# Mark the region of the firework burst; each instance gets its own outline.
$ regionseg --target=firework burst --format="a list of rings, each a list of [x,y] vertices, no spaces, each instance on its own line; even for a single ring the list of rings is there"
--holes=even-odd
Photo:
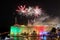
[[[45,12],[42,12],[42,8],[38,7],[40,6],[30,7],[32,6],[27,7],[24,5],[23,7],[22,5],[17,7],[19,8],[15,11],[19,12],[17,13],[21,15],[22,13],[24,17],[25,16],[28,17],[29,22],[33,24],[36,20],[36,19],[39,20],[39,19],[42,20],[41,17],[41,15]],[[46,19],[46,17],[43,17],[43,19]]]

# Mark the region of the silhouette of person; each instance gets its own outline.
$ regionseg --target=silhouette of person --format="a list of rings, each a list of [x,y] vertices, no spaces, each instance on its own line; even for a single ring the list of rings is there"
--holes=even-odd
[[[54,28],[53,27],[50,33],[50,36],[51,40],[55,40],[56,36],[57,38],[56,29]]]
[[[25,32],[24,31],[23,35],[25,39],[28,39],[28,36],[29,34]]]
[[[33,31],[31,34],[31,40],[36,40],[37,39],[37,35],[36,31]]]

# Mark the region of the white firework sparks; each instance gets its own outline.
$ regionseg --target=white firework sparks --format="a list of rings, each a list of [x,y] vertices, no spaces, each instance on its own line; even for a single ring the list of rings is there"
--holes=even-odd
[[[41,8],[40,9],[37,5],[36,8],[34,8],[35,13],[33,14],[37,15],[41,15],[42,11]]]
[[[26,8],[25,6],[18,6],[18,10],[16,10],[19,14],[20,12],[24,14],[25,16],[25,14],[29,15],[33,15],[36,16],[41,15],[42,11],[40,7],[39,9],[38,5],[36,8],[28,6],[30,7]]]
[[[32,7],[29,7],[27,12],[29,13],[26,14],[30,15],[33,15],[34,13],[34,11]]]

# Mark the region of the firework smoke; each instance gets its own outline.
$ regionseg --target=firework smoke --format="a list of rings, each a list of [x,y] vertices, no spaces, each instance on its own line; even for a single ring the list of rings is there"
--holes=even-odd
[[[21,14],[26,15],[27,18],[28,16],[28,22],[32,24],[38,25],[41,24],[45,24],[43,23],[50,25],[51,24],[56,25],[54,24],[59,24],[60,23],[59,19],[60,21],[59,17],[57,17],[53,18],[48,15],[45,14],[47,13],[43,12],[42,8],[39,8],[39,6],[31,7],[32,6],[27,7],[24,5],[23,7],[22,5],[17,7],[19,8],[15,11],[19,12],[17,13],[21,15]]]

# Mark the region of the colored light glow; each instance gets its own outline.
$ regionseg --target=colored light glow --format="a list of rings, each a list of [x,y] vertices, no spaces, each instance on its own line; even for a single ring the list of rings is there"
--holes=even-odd
[[[15,36],[17,33],[17,27],[15,26],[11,26],[11,35],[13,33]]]
[[[47,38],[48,37],[44,36],[43,40],[47,40]]]
[[[15,36],[23,31],[25,26],[23,25],[19,26],[21,27],[13,26],[11,26],[10,33],[10,34]]]
[[[34,30],[35,29],[39,32],[43,32],[45,28],[45,26],[34,26]]]
[[[12,31],[11,34],[14,34]]]
[[[15,37],[14,36],[14,40],[17,40],[19,38]]]
[[[45,35],[49,33],[47,32],[43,32],[44,35],[45,33]]]
[[[42,35],[40,38],[44,40],[46,40],[47,37],[46,36],[48,32],[40,32],[40,35]],[[43,37],[43,35],[44,35],[44,36]]]
[[[21,25],[20,27],[25,27],[25,25]]]

